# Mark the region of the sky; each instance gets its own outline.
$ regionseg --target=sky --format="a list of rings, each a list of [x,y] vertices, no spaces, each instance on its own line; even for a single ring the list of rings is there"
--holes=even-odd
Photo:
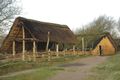
[[[101,15],[104,15],[111,16],[115,19],[117,20],[120,16],[120,0],[22,0],[23,14],[22,12],[21,16],[24,17],[41,21],[55,23],[61,24],[65,24],[69,26],[71,30],[75,31],[76,30],[80,28],[84,25],[89,23],[93,21],[93,20]]]

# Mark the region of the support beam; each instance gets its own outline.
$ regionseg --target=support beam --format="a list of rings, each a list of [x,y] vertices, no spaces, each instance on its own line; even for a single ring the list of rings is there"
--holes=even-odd
[[[73,53],[75,56],[75,45],[73,45]]]
[[[58,58],[59,54],[59,44],[56,44],[56,55]]]
[[[48,52],[49,43],[50,39],[50,32],[48,32],[47,39],[46,50]]]
[[[36,61],[36,43],[37,42],[33,41],[33,61]]]
[[[15,49],[15,41],[13,41],[13,55],[14,57],[16,52]]]
[[[84,37],[82,37],[82,50],[84,54],[84,49],[85,51],[84,46],[85,48],[84,43]]]
[[[25,58],[25,39],[24,41],[25,37],[25,30],[23,26],[22,25],[22,30],[23,34],[22,32],[23,36],[23,45],[22,49],[23,47],[22,52],[22,59],[24,62]]]
[[[48,61],[51,61],[51,57],[50,48],[48,51]]]

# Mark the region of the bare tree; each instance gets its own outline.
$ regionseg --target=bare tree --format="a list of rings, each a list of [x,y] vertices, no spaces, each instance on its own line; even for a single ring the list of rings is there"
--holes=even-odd
[[[116,22],[115,21],[112,17],[105,16],[101,16],[99,17],[92,22],[87,25],[83,26],[84,28],[84,32],[81,28],[80,31],[77,31],[78,35],[79,33],[82,34],[82,33],[89,34],[95,34],[93,35],[98,34],[100,34],[106,32],[110,32],[112,34],[116,26]]]
[[[8,26],[13,18],[17,15],[20,14],[21,10],[21,8],[17,5],[16,1],[17,3],[17,0],[0,0],[0,34],[2,34],[4,30],[5,30],[9,27]]]
[[[116,26],[116,21],[111,17],[105,16],[101,16],[99,17],[90,23],[84,26],[83,27],[85,28],[78,30],[76,34],[79,35],[78,38],[79,41],[80,39],[79,43],[80,42],[79,44],[81,44],[81,37],[84,37],[86,41],[86,43],[92,42],[90,41],[92,40],[100,34],[102,34],[108,32],[114,37],[116,37],[116,35],[117,35],[115,30]]]
[[[117,23],[117,28],[120,33],[120,17]]]

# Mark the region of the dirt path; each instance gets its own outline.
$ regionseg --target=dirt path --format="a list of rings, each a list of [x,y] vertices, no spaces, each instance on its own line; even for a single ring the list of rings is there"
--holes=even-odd
[[[104,56],[106,57],[101,56],[103,57],[99,56],[92,56],[94,57],[89,57],[81,59],[79,59],[70,63],[69,63],[62,65],[57,66],[59,67],[63,67],[65,70],[60,71],[58,74],[47,80],[84,80],[82,79],[89,75],[92,74],[89,70],[93,67],[97,66],[96,65],[101,63],[105,61],[108,57]],[[30,69],[32,70],[28,70],[17,72],[11,73],[6,75],[0,76],[0,78],[6,77],[10,77],[22,74],[30,73],[36,71],[40,69]]]
[[[109,56],[103,56],[105,57],[101,56],[94,56],[92,57],[91,57],[80,59],[70,63],[62,65],[60,65],[60,67],[64,67],[65,69],[65,70],[60,72],[56,75],[49,79],[47,80],[82,80],[87,76],[88,76],[92,74],[90,71],[90,69],[96,66],[96,65],[101,63],[105,61],[108,57]]]

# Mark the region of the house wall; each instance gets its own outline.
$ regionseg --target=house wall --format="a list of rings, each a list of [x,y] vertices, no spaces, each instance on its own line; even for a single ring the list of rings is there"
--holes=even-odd
[[[108,37],[104,37],[95,48],[95,49],[92,50],[92,54],[95,55],[100,55],[99,45],[100,46],[101,44],[102,50],[103,55],[110,55],[115,54],[115,49]]]

